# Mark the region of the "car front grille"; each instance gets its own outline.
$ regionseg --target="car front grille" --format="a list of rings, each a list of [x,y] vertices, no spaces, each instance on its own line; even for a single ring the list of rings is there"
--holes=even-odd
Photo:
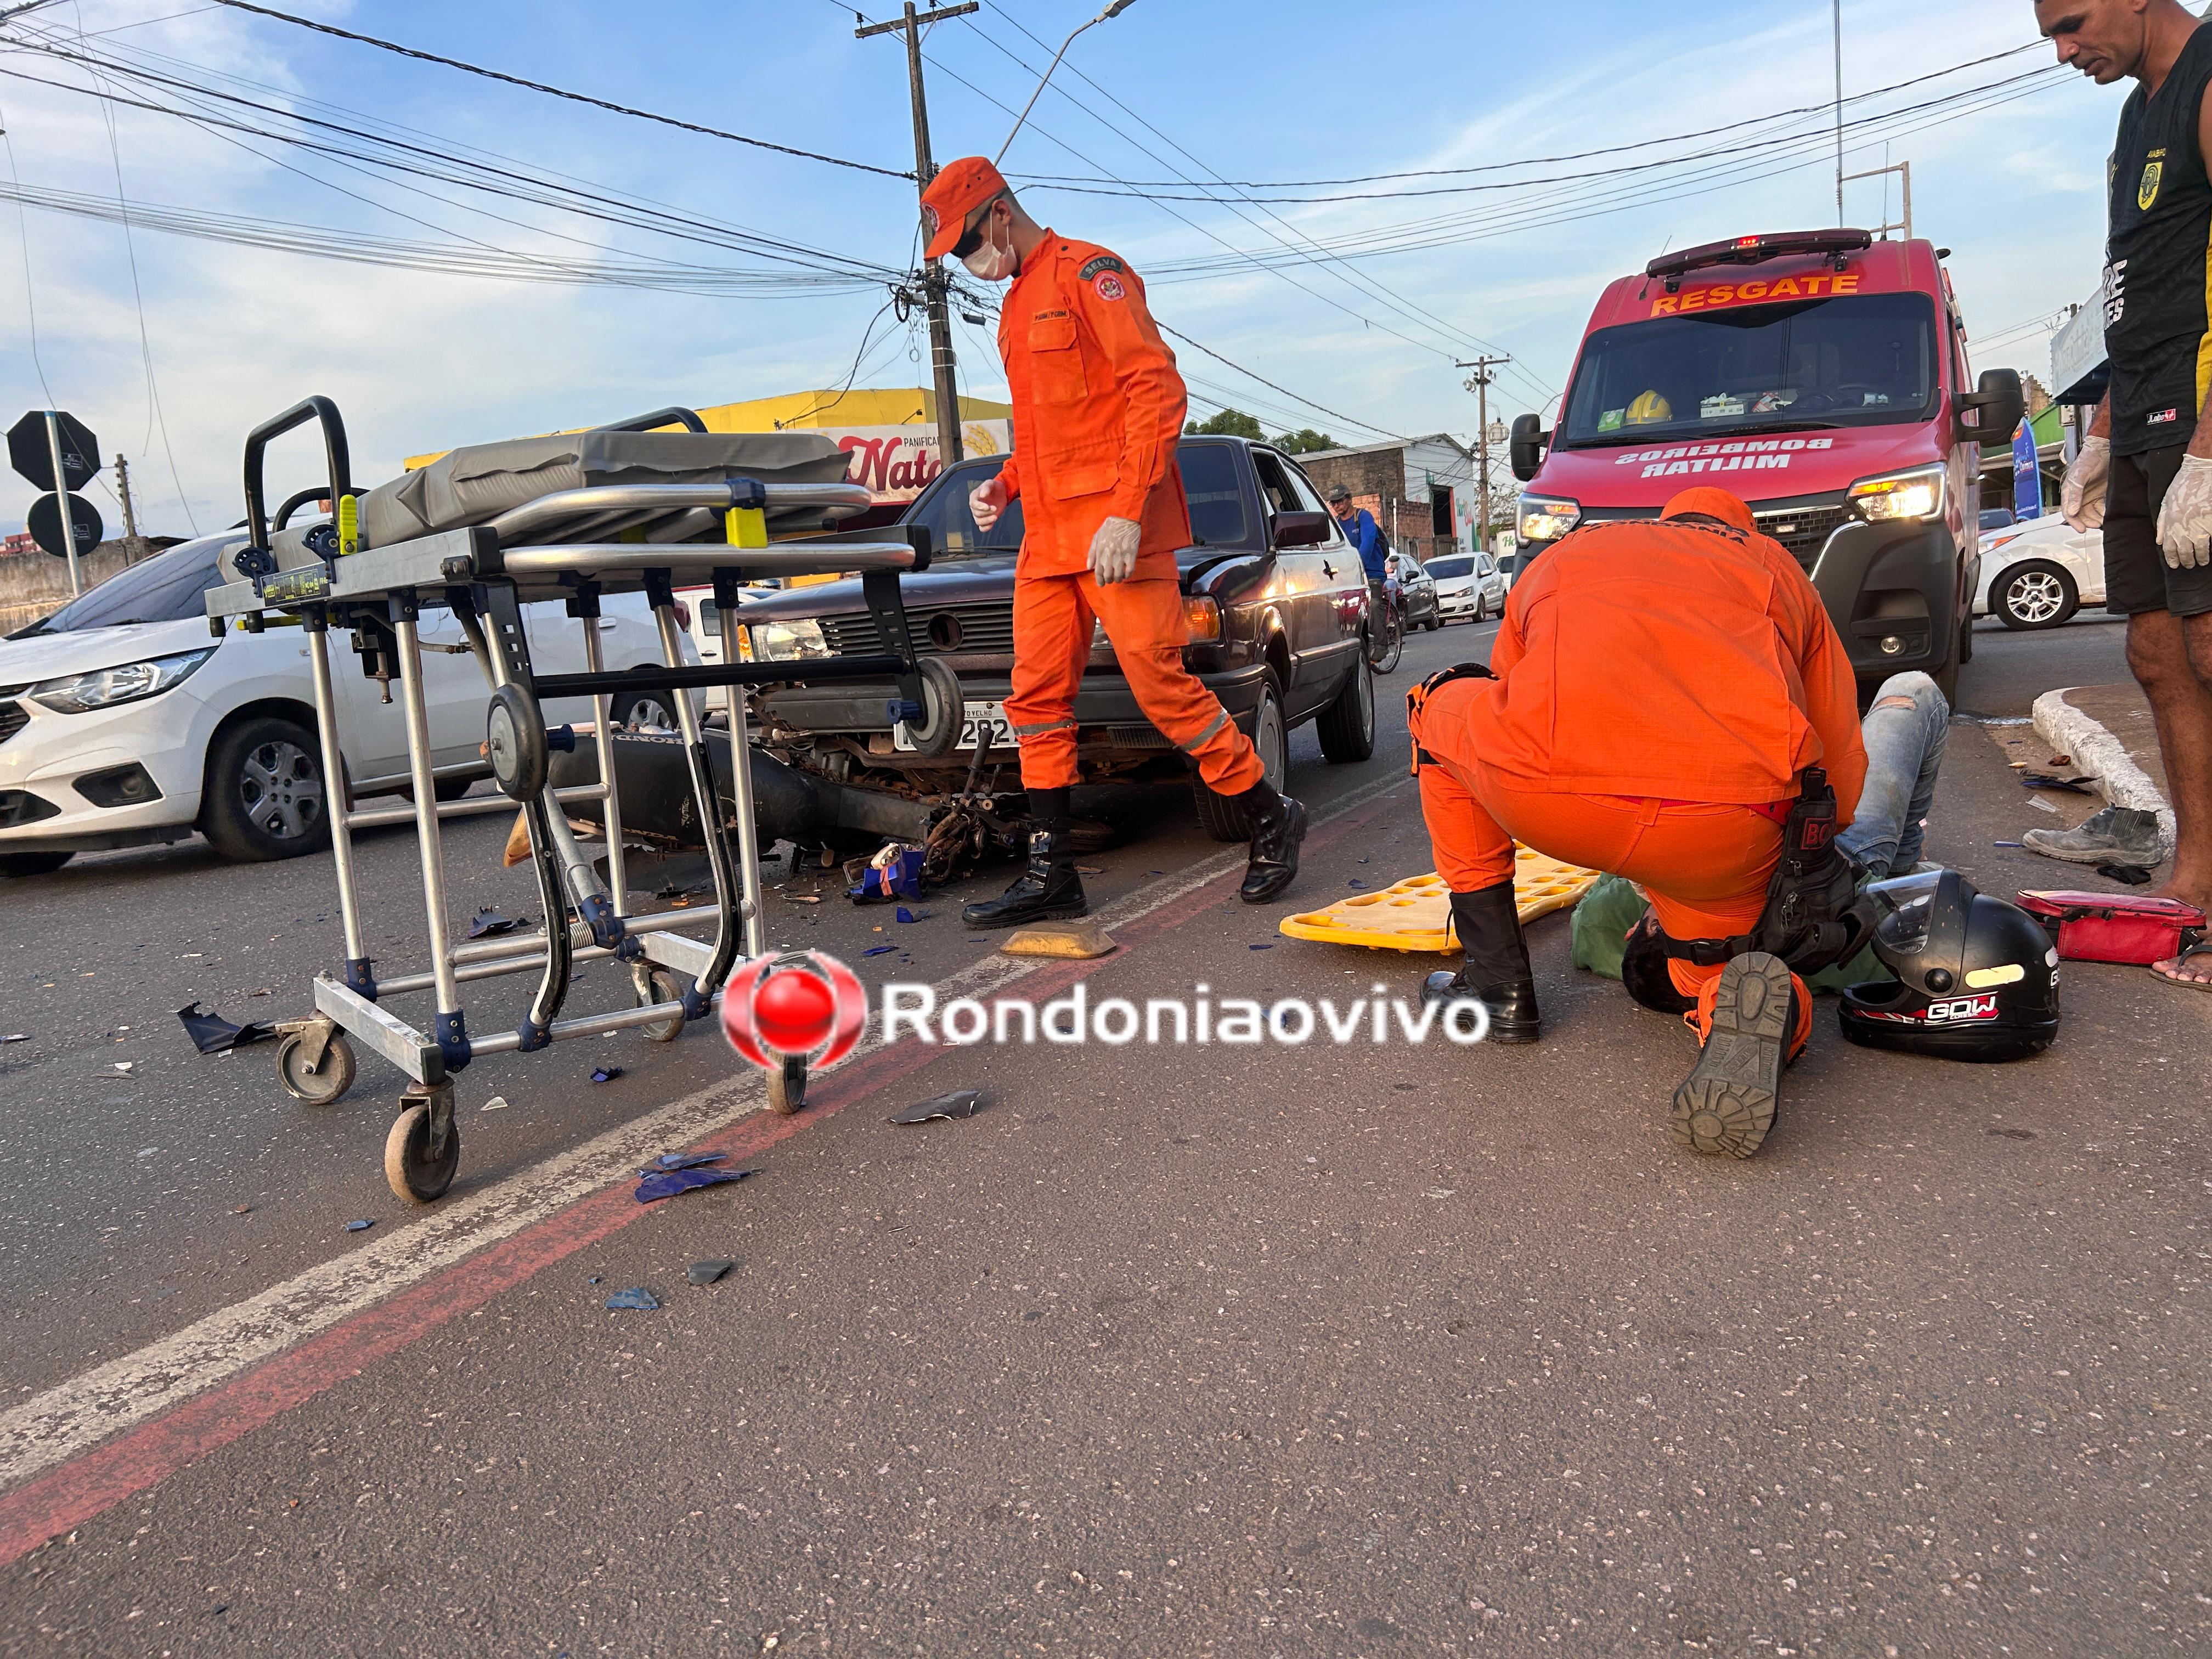
[[[923,654],[1007,654],[1013,650],[1012,605],[1011,601],[912,609],[908,611],[908,629],[917,648]],[[884,648],[873,617],[865,613],[821,618],[827,646],[837,654],[874,654]]]
[[[0,702],[0,742],[4,742],[11,738],[28,723],[27,713],[20,703],[13,701]]]
[[[1759,532],[1777,540],[1809,572],[1832,534],[1845,521],[1846,510],[1838,506],[1824,506],[1796,509],[1755,512]]]

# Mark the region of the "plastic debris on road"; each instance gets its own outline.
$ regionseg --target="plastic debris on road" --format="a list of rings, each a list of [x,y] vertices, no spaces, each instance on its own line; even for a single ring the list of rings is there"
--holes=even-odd
[[[614,1080],[625,1074],[623,1067],[612,1066],[603,1066],[593,1069],[589,1079],[595,1084],[602,1084]]]
[[[1452,930],[1449,889],[1441,877],[1432,872],[1398,882],[1380,890],[1340,901],[1320,910],[1288,916],[1279,924],[1279,933],[1289,937],[1382,949],[1448,953],[1458,949]],[[1515,871],[1516,908],[1522,924],[1574,904],[1596,880],[1598,872],[1553,860],[1526,847],[1518,847]]]
[[[894,1124],[912,1125],[939,1120],[952,1121],[973,1116],[980,1108],[981,1091],[973,1090],[949,1092],[912,1105],[890,1116],[887,1121]]]
[[[847,865],[848,874],[855,881],[848,896],[855,903],[884,903],[901,898],[918,899],[923,896],[923,850],[894,842],[886,844],[853,876],[852,865]]]
[[[690,1265],[686,1272],[687,1281],[693,1285],[705,1285],[714,1284],[733,1268],[736,1263],[727,1260],[716,1260],[695,1262]]]
[[[741,1181],[756,1172],[751,1169],[732,1170],[694,1167],[665,1171],[647,1176],[638,1186],[634,1195],[640,1204],[647,1204],[674,1196],[690,1190]]]
[[[927,920],[934,914],[927,909],[915,911],[904,906],[899,906],[895,912],[895,921],[899,923],[914,923]]]
[[[2087,795],[2095,794],[2094,778],[2084,776],[2067,778],[2047,773],[2027,771],[2023,773],[2020,781],[2024,787],[2060,790]]]
[[[27,1034],[8,1034],[0,1036],[0,1046],[21,1042],[26,1042],[32,1040]]]
[[[494,1096],[479,1109],[488,1112],[507,1109],[510,1103],[501,1096]]]
[[[2094,866],[2097,874],[2127,885],[2147,884],[2154,878],[2154,871],[2142,867],[2106,864]]]
[[[529,917],[513,919],[506,917],[495,908],[486,908],[478,910],[469,923],[466,931],[466,936],[470,940],[505,935],[528,925]]]
[[[1118,948],[1115,941],[1095,921],[1086,921],[1016,929],[1000,947],[1001,953],[1018,957],[1039,957],[1079,960],[1091,959],[1107,955]]]
[[[698,1154],[668,1153],[660,1155],[650,1164],[638,1169],[637,1174],[641,1176],[649,1176],[669,1171],[708,1166],[725,1160],[729,1154],[717,1152]]]
[[[899,948],[890,945],[870,947],[862,953],[864,957],[874,957],[890,952]]]
[[[650,1291],[643,1287],[633,1287],[617,1292],[605,1300],[605,1305],[609,1310],[659,1311],[662,1305]]]
[[[373,1218],[363,1218],[347,1222],[345,1230],[350,1233],[364,1231],[373,1227],[376,1224]]]
[[[274,1038],[276,1031],[272,1023],[252,1020],[241,1025],[228,1021],[194,1000],[175,1012],[200,1054],[216,1054]]]

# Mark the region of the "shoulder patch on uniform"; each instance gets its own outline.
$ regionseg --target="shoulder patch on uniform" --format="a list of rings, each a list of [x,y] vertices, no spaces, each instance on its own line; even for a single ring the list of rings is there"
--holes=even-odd
[[[1127,291],[1120,278],[1111,272],[1102,272],[1092,283],[1093,289],[1102,300],[1111,301],[1119,301],[1124,298]]]
[[[1079,273],[1079,280],[1090,281],[1103,273],[1112,272],[1126,272],[1126,267],[1118,258],[1110,254],[1099,254],[1081,265]]]

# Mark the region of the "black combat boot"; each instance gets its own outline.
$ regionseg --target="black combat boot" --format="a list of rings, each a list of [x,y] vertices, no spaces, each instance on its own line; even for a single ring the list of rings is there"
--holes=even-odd
[[[1246,805],[1252,829],[1248,870],[1240,889],[1241,898],[1249,904],[1267,903],[1281,895],[1291,884],[1297,872],[1300,848],[1307,830],[1308,814],[1300,802],[1279,793],[1263,779],[1236,799]]]
[[[1510,880],[1473,892],[1453,892],[1449,898],[1455,928],[1464,954],[1464,963],[1456,975],[1439,970],[1429,975],[1424,987],[1424,1000],[1443,1003],[1471,998],[1480,1001],[1490,1014],[1489,1040],[1507,1043],[1532,1043],[1539,1039],[1540,1022],[1531,969],[1518,917],[1513,883]]]
[[[1011,928],[1041,921],[1075,918],[1087,915],[1087,902],[1075,863],[1067,789],[1029,791],[1034,827],[1030,839],[1028,866],[1000,897],[964,907],[962,915],[966,926],[985,928]]]

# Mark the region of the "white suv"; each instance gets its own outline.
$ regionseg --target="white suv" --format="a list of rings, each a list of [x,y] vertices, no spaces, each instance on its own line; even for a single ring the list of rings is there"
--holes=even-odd
[[[179,840],[199,829],[223,857],[241,862],[293,856],[327,845],[329,799],[318,744],[307,644],[295,624],[210,637],[202,594],[222,579],[217,560],[245,542],[235,533],[182,544],[119,574],[48,617],[0,641],[0,876],[36,875],[61,867],[76,852]],[[420,628],[426,649],[423,678],[441,799],[457,797],[486,773],[480,757],[487,703],[486,684],[451,612],[425,610]],[[398,692],[364,676],[348,634],[333,630],[330,641],[342,752],[356,796],[405,789],[410,773]],[[661,662],[659,635],[642,594],[605,599],[601,641],[609,670]],[[582,631],[557,603],[526,606],[534,668],[549,674],[583,671]],[[612,711],[618,720],[663,725],[668,693],[627,693]],[[549,702],[550,723],[589,722],[589,699]],[[687,639],[684,659],[698,661]]]

